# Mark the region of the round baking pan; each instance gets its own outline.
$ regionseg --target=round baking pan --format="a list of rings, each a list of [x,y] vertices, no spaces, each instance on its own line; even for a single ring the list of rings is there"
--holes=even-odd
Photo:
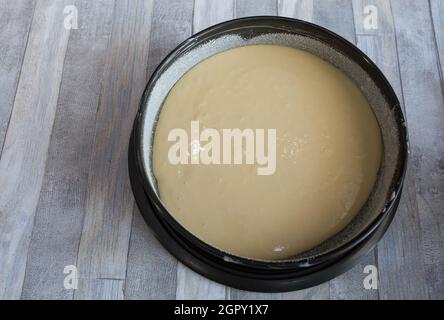
[[[278,17],[250,17],[226,22],[211,27],[191,37],[182,43],[165,58],[154,72],[146,87],[134,125],[129,148],[129,167],[131,183],[135,199],[146,222],[151,227],[162,244],[185,265],[211,279],[240,289],[271,292],[301,289],[329,280],[353,266],[356,260],[370,250],[382,236],[389,225],[395,213],[400,199],[408,152],[407,128],[399,102],[392,88],[380,70],[365,54],[348,41],[328,30],[313,24],[294,19]],[[376,184],[368,200],[350,224],[337,234],[311,250],[283,260],[255,260],[236,256],[219,250],[201,241],[179,224],[170,214],[161,201],[152,167],[152,145],[157,121],[164,99],[180,77],[196,64],[213,55],[232,48],[256,44],[268,44],[289,46],[307,51],[331,63],[344,72],[357,84],[369,102],[381,128],[384,149],[383,157]]]

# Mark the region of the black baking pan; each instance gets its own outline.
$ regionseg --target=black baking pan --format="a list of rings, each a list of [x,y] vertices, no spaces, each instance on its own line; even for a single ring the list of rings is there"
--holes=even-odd
[[[374,247],[388,227],[396,211],[401,195],[408,154],[408,143],[406,122],[396,95],[384,75],[366,55],[352,44],[331,31],[313,24],[294,19],[278,17],[250,17],[225,22],[211,27],[191,37],[182,43],[165,58],[154,72],[145,90],[134,124],[129,147],[129,169],[131,183],[136,202],[145,220],[165,247],[185,265],[211,279],[230,286],[246,290],[272,292],[296,290],[312,286],[331,279],[353,266],[357,259]],[[212,55],[232,48],[256,44],[271,44],[288,46],[308,51],[333,64],[344,72],[358,85],[370,104],[381,128],[384,149],[382,163],[374,189],[366,203],[350,224],[337,234],[311,250],[287,259],[270,261],[249,259],[232,255],[217,249],[201,241],[185,229],[170,215],[160,199],[152,167],[152,145],[157,119],[166,95],[179,78],[193,66]]]

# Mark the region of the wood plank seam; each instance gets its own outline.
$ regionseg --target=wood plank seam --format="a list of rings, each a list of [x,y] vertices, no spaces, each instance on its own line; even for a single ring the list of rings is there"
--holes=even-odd
[[[133,236],[133,230],[132,225],[134,220],[134,216],[137,204],[134,200],[132,211],[132,217],[131,222],[130,235],[128,241],[128,247],[127,254],[126,258],[127,264],[125,272],[125,275],[123,287],[123,295],[125,300],[126,294],[126,288],[128,276],[128,270],[129,270],[128,266],[130,251],[131,240]]]
[[[424,271],[421,279],[418,279],[418,285],[422,284],[423,288],[418,288],[418,294],[423,289],[424,298],[433,298],[442,295],[442,267],[442,238],[439,233],[440,232],[439,219],[435,210],[439,212],[440,204],[440,199],[433,194],[434,182],[438,188],[442,182],[442,174],[434,161],[439,159],[439,151],[436,147],[443,131],[439,121],[443,116],[441,107],[443,99],[442,83],[437,66],[439,69],[439,55],[435,48],[437,39],[433,35],[433,15],[430,9],[423,7],[431,4],[429,1],[423,1],[420,6],[426,10],[419,10],[418,2],[409,1],[403,2],[394,0],[390,3],[394,8],[394,13],[396,33],[400,35],[397,39],[398,49],[402,46],[403,50],[398,50],[400,57],[400,76],[405,85],[404,95],[406,108],[406,114],[408,118],[423,116],[422,122],[416,118],[409,123],[410,131],[411,150],[410,161],[415,188],[412,192],[416,194],[418,210],[415,215],[419,220],[421,255]],[[417,85],[412,84],[416,79]]]
[[[37,204],[34,208],[32,216],[31,239],[34,228],[35,224],[35,217],[37,209],[38,204],[40,200],[41,195],[41,191],[42,183],[40,186],[39,195],[38,199]],[[27,274],[27,269],[26,267],[30,253],[29,251],[30,243],[29,241],[28,246],[27,253],[25,263],[25,270],[22,281],[23,282]],[[60,94],[60,90],[62,85],[62,81],[65,69],[63,67],[60,78],[60,82],[58,86],[58,91]],[[53,121],[51,127],[49,138],[49,141],[53,140],[52,139],[53,130],[55,121]],[[48,144],[48,148],[45,152],[45,158],[48,159],[50,144]],[[62,66],[66,65],[65,64],[66,54],[66,50],[63,59]],[[66,45],[68,48],[71,33],[69,32],[68,36],[67,45]],[[60,105],[59,104],[60,96],[58,93],[58,96],[56,106]],[[20,296],[22,293],[23,287],[23,283],[22,284],[22,288],[20,291]],[[44,172],[46,172],[46,160],[45,163],[45,168]],[[43,179],[42,182],[43,184]]]
[[[377,279],[380,279],[379,275],[378,260],[378,249],[376,245],[373,251],[373,254],[374,260],[376,264],[377,270]],[[376,294],[377,300],[381,300],[380,291],[378,288],[376,291]]]
[[[393,50],[385,53],[390,60],[390,55],[394,55],[396,66],[391,68],[383,64],[379,67],[385,72],[389,72],[385,75],[396,83],[391,83],[396,92],[398,88],[398,94],[401,105],[404,111],[403,102],[403,93],[398,54],[398,47],[396,39],[396,32],[394,23],[393,14],[390,3],[376,1],[363,1],[362,5],[370,3],[374,5],[378,8],[380,13],[386,13],[378,15],[378,18],[381,23],[383,29],[377,32],[370,31],[366,33],[364,30],[356,32],[359,39],[369,39],[363,42],[370,42],[370,48],[374,48],[376,55],[384,53],[378,52],[378,42],[384,50],[384,43],[392,43]],[[382,281],[381,269],[387,267],[387,264],[381,264],[382,259],[387,259],[385,250],[382,256],[378,253],[382,246],[386,251],[387,245],[383,238],[375,253],[375,258],[378,265],[378,279]],[[413,201],[406,189],[413,179],[406,179],[404,186],[405,186],[403,201],[407,201],[412,204],[406,207],[408,212],[412,210],[417,217],[418,210],[416,205],[413,205]],[[398,218],[386,234],[386,238],[400,232],[393,228],[400,228],[403,223],[395,224],[399,221],[403,221],[402,217]],[[384,289],[393,294],[393,289],[390,289],[390,285],[388,282],[380,283],[378,294],[378,299],[382,299]],[[377,57],[376,63],[383,63],[384,57]],[[391,272],[391,269],[383,271],[385,277],[387,272]],[[416,226],[419,219],[418,218],[413,220]],[[398,257],[394,259],[400,259]]]
[[[101,108],[107,107],[102,102],[104,86],[105,77],[102,75],[100,87],[100,91],[95,117],[94,134],[92,139],[94,148],[96,146],[96,142],[100,133],[97,129],[98,125],[98,121],[97,120],[100,113]],[[80,249],[82,244],[83,230],[85,230],[85,225],[86,215],[88,208],[88,199],[84,204],[84,213],[82,219],[82,233],[78,244],[77,253],[76,265],[80,264],[79,263]],[[93,171],[93,157],[91,156],[89,160],[88,181],[88,186],[87,191],[90,186],[89,180],[90,180],[91,171]],[[113,37],[112,35],[116,33],[114,20],[113,22],[111,34],[108,39],[108,49],[111,48]],[[102,280],[122,280],[120,279],[109,278],[103,277],[93,277],[89,276],[81,279],[95,280],[93,279]],[[109,61],[110,56],[110,52],[111,51],[107,50],[108,54],[107,61],[106,63],[105,61],[104,74],[106,65]],[[113,17],[116,12],[117,3],[115,1],[113,11]],[[131,76],[132,76],[134,72],[134,64],[132,65]],[[136,50],[134,50],[134,61],[135,61]],[[132,214],[131,212],[130,226],[132,222]],[[74,300],[76,296],[76,292],[74,292],[73,298]],[[128,237],[128,248],[129,246],[129,241],[130,237]],[[134,23],[134,30],[136,27],[136,23]],[[131,86],[131,91],[132,93],[133,86]],[[127,267],[126,265],[125,270],[126,274]],[[131,92],[128,96],[131,97]],[[109,162],[113,160],[108,159]]]
[[[18,88],[21,76],[23,69],[23,61],[26,54],[27,48],[28,50],[29,38],[30,34],[32,25],[33,25],[36,6],[35,1],[34,3],[31,21],[30,21],[27,33],[26,34],[26,41],[22,56],[20,59],[20,68],[19,75],[15,88],[15,92],[13,102],[10,113],[9,114],[7,126],[6,125],[5,138],[8,131],[12,114],[13,108],[14,103],[16,98]],[[2,154],[6,139],[3,139],[2,145],[0,149],[0,161]]]
[[[49,153],[46,164],[44,180],[37,208],[26,270],[25,282],[22,293],[22,299],[71,299],[74,291],[63,287],[64,276],[62,272],[67,265],[76,265],[78,242],[81,232],[81,224],[84,212],[82,207],[86,196],[84,180],[90,152],[91,129],[94,125],[102,71],[101,67],[109,36],[109,13],[113,7],[112,3],[97,2],[91,5],[82,0],[76,0],[74,4],[80,12],[79,30],[73,30],[68,42],[57,109],[51,135]],[[92,22],[87,22],[97,14],[103,14]],[[73,224],[70,229],[68,220]],[[69,141],[63,141],[69,137]]]
[[[393,23],[395,45],[397,60],[398,77],[399,79],[401,93],[400,97],[398,97],[400,100],[401,107],[405,115],[405,120],[408,127],[408,120],[406,115],[405,100],[404,95],[405,97],[403,85],[401,77],[401,68],[399,60],[398,40],[397,37],[396,26],[394,22],[394,18],[392,6],[391,1],[389,1],[389,4],[391,17],[390,17]]]
[[[429,10],[429,14],[431,19],[432,25],[432,31],[433,35],[434,43],[437,59],[437,64],[438,72],[441,84],[441,89],[444,97],[444,86],[443,65],[443,61],[441,61],[441,57],[437,41],[437,37],[435,27],[434,19],[433,15],[432,10],[431,0],[428,0]]]
[[[194,35],[195,33],[195,27],[194,23],[195,19],[196,3],[196,0],[193,0],[192,10],[191,21],[191,34]]]
[[[88,183],[89,189],[83,231],[77,260],[84,274],[93,281],[85,282],[85,290],[76,291],[74,299],[83,299],[92,296],[116,295],[120,298],[124,298],[123,291],[126,281],[128,269],[128,258],[134,214],[134,199],[131,192],[127,172],[127,145],[133,121],[136,114],[147,76],[146,71],[151,31],[152,1],[141,1],[133,2],[128,0],[124,2],[116,1],[114,11],[114,23],[112,28],[111,43],[106,60],[105,74],[102,89],[103,94],[98,111],[94,136],[96,154],[90,164]],[[122,279],[117,286],[100,286],[96,288],[93,283],[101,278]],[[118,290],[114,292],[105,292],[108,290]],[[110,127],[110,121],[116,124]]]
[[[408,122],[407,111],[405,105],[405,98],[404,87],[401,75],[401,67],[399,59],[399,53],[398,38],[396,30],[396,24],[394,23],[395,19],[393,13],[392,5],[390,0],[389,3],[390,8],[391,18],[393,22],[394,33],[395,45],[397,59],[397,63],[398,75],[401,93],[402,94],[398,97],[400,101],[401,107],[404,113],[404,117],[408,129]],[[421,223],[419,217],[419,208],[416,200],[413,205],[415,209],[416,217],[417,215],[418,226],[420,231],[422,237],[423,232],[421,227]],[[417,190],[416,185],[416,178],[410,180],[410,184],[411,183],[414,190]],[[409,156],[411,156],[411,153],[409,149]],[[411,200],[410,198],[407,199]]]
[[[19,199],[15,202],[8,199],[2,205],[6,205],[6,210],[8,210],[8,206],[15,203],[16,208],[23,217],[15,216],[5,222],[11,224],[17,223],[17,219],[25,219],[26,221],[21,232],[7,240],[7,245],[3,247],[8,255],[4,258],[6,267],[12,267],[15,263],[19,269],[14,276],[11,274],[7,274],[8,270],[5,271],[7,276],[2,284],[2,296],[8,298],[16,298],[21,296],[25,275],[26,265],[33,227],[34,226],[36,209],[43,180],[43,176],[39,170],[30,182],[35,184],[35,189],[29,194],[28,198],[23,199]],[[30,90],[39,90],[41,83],[43,74],[37,74],[40,76],[36,84],[33,78],[34,74],[29,75],[31,79],[23,80],[23,66],[27,57],[26,63],[36,67],[41,67],[41,63],[48,68],[50,66],[42,62],[43,57],[38,55],[34,52],[29,50],[29,46],[27,45],[22,64],[17,88],[14,101],[14,109],[11,113],[10,124],[14,116],[18,117],[15,113],[17,108],[17,112],[24,111],[19,108],[27,108],[34,97]],[[45,140],[43,146],[47,143],[46,148],[36,154],[37,165],[41,164],[44,167],[49,148],[50,136],[53,125],[57,103],[59,96],[59,92],[55,90],[48,93],[50,94],[46,96],[48,105],[42,106],[39,99],[36,106],[41,108],[36,111],[43,113],[41,115],[44,124],[48,124],[48,127],[42,128]],[[36,6],[33,12],[31,27],[37,25],[37,29],[33,35],[33,50],[40,50],[45,54],[51,54],[50,48],[42,48],[38,46],[39,34],[39,30],[44,35],[48,35],[47,29],[44,29],[44,24],[54,24],[59,21],[53,10],[57,9],[59,4],[54,8],[50,7],[47,2],[40,3],[43,7],[38,22],[36,19]],[[61,30],[58,38],[56,33],[54,40],[61,41],[61,47],[52,48],[62,55],[63,60],[56,60],[56,68],[53,75],[55,81],[61,81],[63,69],[63,62],[66,55],[67,42],[69,40],[70,30]],[[7,138],[12,135],[10,125],[5,140],[5,147],[7,142],[16,148],[18,153],[22,152],[21,148],[26,148],[27,136],[20,136],[17,138],[26,139],[16,141],[12,138]],[[16,253],[14,258],[9,257],[10,250],[19,250],[20,248],[24,250],[21,258]],[[21,132],[23,118],[16,118],[15,128]],[[16,164],[12,169],[23,171],[23,162],[26,157],[21,157],[22,162]],[[26,185],[29,189],[29,184],[22,184],[21,180],[16,180],[16,188],[22,188]],[[11,161],[11,159],[4,159],[5,154],[2,152],[1,163]],[[18,93],[19,89],[23,90],[24,96],[19,99]],[[17,155],[12,151],[8,156],[13,159]],[[38,65],[31,64],[34,58],[38,62]],[[29,203],[30,208],[26,209],[26,199]],[[28,44],[31,36],[31,31],[27,40]],[[33,84],[37,87],[30,87],[29,83]],[[8,259],[13,261],[8,263]],[[14,283],[5,284],[12,281]],[[8,176],[4,177],[7,181]],[[61,68],[60,72],[57,68]],[[40,168],[33,168],[38,170]],[[48,9],[45,5],[49,6]]]

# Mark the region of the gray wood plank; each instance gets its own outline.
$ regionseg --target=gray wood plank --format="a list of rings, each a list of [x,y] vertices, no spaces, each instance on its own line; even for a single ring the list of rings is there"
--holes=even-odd
[[[319,285],[309,288],[297,291],[283,293],[283,299],[288,300],[326,300],[330,299],[330,289],[329,282],[326,282]]]
[[[124,280],[106,279],[89,279],[86,281],[79,281],[79,291],[83,293],[77,298],[80,300],[122,300],[124,297],[123,289],[124,285]]]
[[[152,1],[123,1],[116,1],[113,28],[102,83],[102,88],[96,121],[93,151],[88,179],[88,191],[82,235],[80,242],[77,263],[81,277],[78,290],[75,292],[74,299],[81,299],[93,296],[103,297],[104,296],[123,297],[120,293],[120,286],[92,286],[84,283],[101,279],[124,280],[126,275],[127,259],[134,202],[128,177],[127,162],[127,148],[132,124],[146,80],[147,59],[150,36],[150,26],[152,7]],[[115,292],[102,292],[102,290],[118,290]]]
[[[340,35],[352,43],[356,43],[354,25],[353,10],[351,1],[337,0],[314,0],[313,22],[330,30]]]
[[[0,161],[0,186],[7,186],[0,194],[0,258],[0,298],[19,298],[21,293],[25,270],[27,254],[37,203],[42,182],[52,126],[53,124],[62,73],[63,62],[70,32],[63,27],[63,8],[66,2],[45,0],[37,2],[32,27],[24,60],[8,131],[6,135],[3,152]]]
[[[238,18],[250,16],[271,15],[277,15],[278,8],[277,7],[278,5],[277,0],[235,0],[235,17]]]
[[[234,300],[278,300],[282,299],[282,293],[267,293],[259,292],[247,291],[231,288],[230,292],[229,293],[229,299]]]
[[[177,271],[177,280],[176,299],[183,300],[189,300],[187,299],[196,300],[223,300],[227,298],[227,291],[225,286],[221,284],[212,281],[191,270],[187,267],[181,263],[179,263]]]
[[[0,53],[0,101],[3,101],[0,105],[0,155],[2,150],[7,129],[13,105],[26,46],[35,6],[35,1],[21,0],[12,2],[7,0],[0,0]]]
[[[145,224],[136,207],[134,219],[132,227],[125,287],[125,299],[131,299],[152,298],[157,299],[176,297],[177,271],[177,260],[173,257],[160,245],[150,229]],[[148,60],[147,75],[151,74],[164,57],[181,42],[191,35],[192,31],[193,1],[186,1],[177,0],[168,2],[155,0],[153,9],[149,55]]]
[[[177,260],[167,252],[155,237],[151,229],[147,226],[136,206],[134,213],[128,259],[127,274],[125,284],[124,297],[129,300],[146,299],[174,299],[176,295]]]
[[[414,222],[418,220],[418,214],[416,198],[415,184],[410,181],[414,181],[414,168],[410,164],[407,170],[402,198],[396,215],[390,227],[378,245],[378,259],[379,293],[380,299],[422,299],[427,298],[424,267],[422,260],[422,249],[420,240],[418,239],[421,235],[417,224]]]
[[[192,34],[193,8],[193,0],[172,0],[167,2],[156,0],[154,3],[155,11],[160,13],[153,15],[153,31],[151,41],[151,48],[149,58],[150,61],[148,71],[149,76],[165,56],[178,45]]]
[[[444,76],[443,78],[444,70],[444,1],[440,0],[430,0],[430,8],[432,17],[434,36],[438,53],[439,60],[440,64],[440,68],[441,72],[440,75],[442,86],[444,86]]]
[[[440,77],[439,61],[433,34],[433,30],[428,1],[403,1],[393,0],[392,4],[397,40],[400,69],[405,104],[410,132],[411,158],[411,163],[416,181],[417,202],[422,233],[425,270],[428,295],[432,298],[444,298],[444,232],[444,217],[443,213],[444,203],[444,168],[443,164],[444,128],[442,124],[444,120],[444,103],[442,85]],[[417,278],[405,279],[405,287],[423,283],[420,273]],[[419,287],[415,292],[414,296],[425,297],[423,288]],[[410,243],[406,248],[409,252],[417,243]],[[405,294],[408,298],[412,296]]]
[[[286,17],[294,18],[311,22],[313,21],[313,15],[314,7],[313,0],[278,0],[278,15]]]
[[[381,298],[397,298],[402,297],[402,291],[415,291],[417,286],[420,293],[421,283],[414,283],[409,287],[404,284],[405,279],[420,279],[423,275],[422,253],[420,248],[421,238],[415,193],[407,191],[403,195],[399,209],[390,229],[378,246],[379,285]],[[395,33],[390,3],[382,0],[375,1],[353,0],[358,46],[377,64],[389,80],[403,105],[402,89],[399,72]],[[369,5],[373,5],[377,10],[377,29],[365,27],[364,20],[364,8]],[[409,173],[405,181],[406,189],[414,188],[415,181]],[[405,246],[411,246],[410,250],[404,250]],[[404,225],[410,226],[406,229]]]
[[[210,26],[224,21],[229,20],[234,18],[234,10],[235,0],[214,1],[200,0],[194,0],[193,28],[194,33],[198,32]]]
[[[74,2],[79,12],[78,30],[72,30],[67,49],[56,114],[53,127],[43,183],[37,208],[27,263],[26,272],[22,295],[22,299],[72,299],[74,290],[66,290],[63,285],[63,279],[67,275],[63,274],[64,266],[76,264],[85,206],[89,168],[94,138],[95,117],[97,109],[106,54],[111,31],[114,1],[105,0],[97,1],[79,0]]]

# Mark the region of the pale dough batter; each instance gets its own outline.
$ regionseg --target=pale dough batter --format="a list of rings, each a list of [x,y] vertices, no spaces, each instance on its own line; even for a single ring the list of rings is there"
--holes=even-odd
[[[162,201],[178,222],[200,239],[226,252],[245,257],[261,259],[277,259],[290,257],[314,247],[343,229],[353,218],[366,201],[375,183],[381,160],[382,144],[380,129],[376,119],[365,97],[351,79],[333,65],[307,52],[282,46],[258,45],[232,49],[208,58],[191,69],[177,82],[165,100],[156,129],[153,153],[153,167]],[[202,128],[250,128],[277,129],[276,170],[273,175],[257,175],[256,165],[172,165],[168,160],[168,151],[173,143],[166,140],[171,129],[178,128],[189,130],[191,120],[199,120]]]

